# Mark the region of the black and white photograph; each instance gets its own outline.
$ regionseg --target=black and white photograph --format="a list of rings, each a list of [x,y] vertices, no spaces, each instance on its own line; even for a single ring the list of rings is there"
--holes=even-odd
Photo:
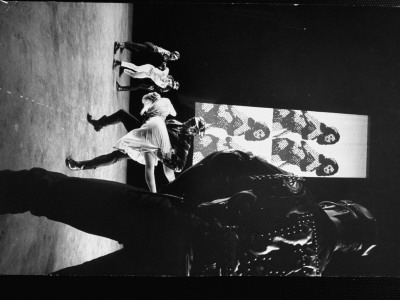
[[[400,160],[400,10],[388,4],[350,5],[343,1],[319,1],[307,4],[285,3],[266,3],[52,2],[0,1],[0,263],[0,275],[201,277],[254,276],[289,277],[400,277],[399,164]]]

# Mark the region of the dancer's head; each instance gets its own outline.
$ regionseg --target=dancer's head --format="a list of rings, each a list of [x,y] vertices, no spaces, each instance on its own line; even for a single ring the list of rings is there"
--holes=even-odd
[[[322,134],[319,135],[316,140],[318,144],[324,145],[328,145],[337,143],[339,141],[340,137],[340,135],[336,128],[327,126],[323,123],[320,124],[320,129],[322,133]]]
[[[319,176],[331,176],[337,173],[339,168],[338,163],[332,158],[328,158],[326,157],[322,154],[319,155],[319,160],[320,164],[316,169],[316,175]]]
[[[206,123],[202,117],[193,117],[184,123],[184,126],[187,133],[194,136],[199,135],[202,137],[203,137],[208,124],[206,124]]]
[[[180,57],[180,53],[177,51],[173,51],[172,53],[171,51],[171,55],[169,59],[169,60],[174,61],[179,59]]]
[[[248,120],[248,125],[250,129],[245,132],[245,139],[249,141],[259,141],[267,139],[270,135],[270,131],[267,125],[263,123],[255,121],[254,119],[250,118]]]
[[[142,101],[148,100],[152,102],[154,102],[159,99],[161,98],[160,94],[159,94],[156,92],[151,92],[143,96]]]
[[[336,246],[336,250],[343,252],[354,252],[359,253],[363,256],[368,255],[373,248],[378,244],[378,228],[376,219],[370,211],[363,205],[347,200],[341,200],[337,202],[324,201],[319,203],[319,206],[327,213],[329,217],[335,224],[338,230],[339,240]]]
[[[168,87],[173,89],[174,90],[178,90],[180,86],[179,82],[174,79],[171,75],[169,75],[167,76],[168,82]]]

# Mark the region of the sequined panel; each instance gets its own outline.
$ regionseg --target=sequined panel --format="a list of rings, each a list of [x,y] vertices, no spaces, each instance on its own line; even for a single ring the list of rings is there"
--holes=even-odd
[[[239,258],[239,263],[235,270],[232,270],[232,275],[245,276],[251,275],[268,276],[321,276],[318,254],[319,247],[317,230],[315,226],[314,216],[311,214],[297,214],[288,218],[284,225],[268,233],[255,234],[251,237],[250,244],[250,250],[246,250]]]

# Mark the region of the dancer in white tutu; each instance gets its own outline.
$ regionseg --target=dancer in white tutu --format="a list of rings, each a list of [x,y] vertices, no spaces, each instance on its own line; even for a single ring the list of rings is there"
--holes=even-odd
[[[99,166],[113,163],[122,159],[129,157],[141,164],[145,165],[145,179],[150,191],[157,192],[154,174],[154,168],[158,163],[159,159],[157,153],[167,157],[171,156],[171,144],[165,122],[166,117],[169,115],[176,116],[176,111],[168,98],[162,98],[158,93],[154,92],[145,95],[142,100],[144,106],[141,112],[141,116],[145,114],[148,118],[146,122],[138,128],[131,130],[123,137],[116,142],[114,146],[117,150],[109,154],[87,161],[77,162],[69,157],[65,160],[67,165],[71,170],[93,169]],[[88,120],[94,127],[96,131],[100,130],[105,122],[112,124],[109,117],[105,116],[95,122],[88,114]],[[175,180],[175,174],[169,167],[163,165],[165,175],[169,181]],[[126,117],[135,118],[127,113],[123,114],[114,114],[111,118],[115,118],[114,122],[120,122],[122,117]],[[138,120],[136,124],[141,124]]]

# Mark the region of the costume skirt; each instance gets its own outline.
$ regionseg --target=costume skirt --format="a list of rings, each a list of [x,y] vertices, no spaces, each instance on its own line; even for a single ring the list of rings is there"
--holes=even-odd
[[[155,116],[150,118],[139,128],[132,130],[119,140],[118,140],[114,146],[117,149],[130,156],[134,160],[141,164],[145,164],[144,155],[145,152],[151,152],[154,160],[154,165],[157,165],[158,159],[155,153],[159,148],[163,154],[168,156],[171,151],[171,146],[164,118],[157,116]]]

